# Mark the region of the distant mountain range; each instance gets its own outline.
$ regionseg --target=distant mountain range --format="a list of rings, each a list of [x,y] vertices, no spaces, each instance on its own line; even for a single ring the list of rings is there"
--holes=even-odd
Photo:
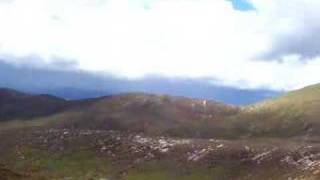
[[[183,96],[193,98],[197,98],[215,100],[229,104],[240,105],[244,105],[254,103],[273,97],[279,96],[283,92],[262,89],[250,90],[240,89],[217,85],[214,80],[206,79],[169,78],[154,76],[150,76],[142,79],[134,80],[130,80],[122,78],[118,78],[113,76],[106,76],[96,75],[86,72],[70,70],[71,71],[64,71],[44,69],[40,69],[22,66],[16,66],[0,61],[0,87],[3,87],[15,89],[26,92],[38,94],[51,94],[62,98],[75,100],[76,99],[83,99],[103,96],[108,95],[113,95],[121,93],[140,92],[159,94],[166,94],[174,96]]]

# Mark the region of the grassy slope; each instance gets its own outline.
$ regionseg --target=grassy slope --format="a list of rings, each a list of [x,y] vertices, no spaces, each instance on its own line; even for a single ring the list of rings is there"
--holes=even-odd
[[[178,97],[162,96],[143,94],[124,94],[126,95],[113,96],[99,99],[91,105],[84,108],[80,108],[65,112],[46,118],[46,120],[53,122],[50,126],[62,128],[89,129],[117,130],[135,132],[143,132],[152,135],[165,135],[191,137],[210,137],[215,136],[225,132],[222,126],[225,117],[230,117],[238,113],[239,108],[225,105],[216,102],[199,100]]]
[[[242,112],[233,118],[232,125],[234,130],[238,130],[247,131],[250,135],[273,136],[283,137],[292,136],[297,136],[301,135],[306,136],[315,136],[320,135],[320,97],[320,85],[314,85],[295,91],[290,92],[281,97],[269,100],[264,102],[249,106],[243,108]]]
[[[208,138],[212,137],[229,138],[260,136],[286,137],[297,136],[315,136],[320,135],[320,85],[315,85],[299,90],[291,92],[281,97],[273,99],[260,103],[242,108],[238,108],[208,101],[205,108],[202,100],[194,100],[183,98],[177,98],[166,96],[158,96],[138,94],[131,94],[101,99],[88,108],[77,111],[70,111],[53,117],[47,118],[52,120],[57,119],[61,121],[55,121],[60,126],[64,127],[100,129],[112,129],[128,131],[143,132],[153,135],[164,135],[188,137],[201,137]]]

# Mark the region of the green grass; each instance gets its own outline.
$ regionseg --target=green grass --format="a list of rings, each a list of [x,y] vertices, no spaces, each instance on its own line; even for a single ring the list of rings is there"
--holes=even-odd
[[[225,164],[223,163],[218,163],[214,166],[210,167],[203,165],[190,162],[187,164],[182,164],[178,162],[174,161],[163,160],[153,161],[145,163],[132,170],[128,172],[127,180],[187,180],[224,180],[233,179],[236,177],[240,177],[244,175],[244,171],[243,167],[237,165],[237,162],[229,162]]]
[[[0,131],[10,130],[15,129],[19,129],[35,127],[40,127],[46,125],[48,122],[41,119],[36,119],[38,120],[32,120],[28,121],[22,120],[13,120],[5,122],[1,122],[0,125]]]
[[[112,162],[106,158],[98,157],[93,153],[89,152],[79,151],[75,152],[53,153],[49,153],[49,152],[26,148],[22,152],[24,159],[15,160],[14,164],[11,165],[13,170],[17,172],[30,174],[31,179],[54,179],[71,178],[79,180],[95,179],[106,178],[112,175],[113,171]]]
[[[31,179],[41,179],[45,180],[50,179],[56,179],[71,178],[80,180],[108,178],[110,179],[122,177],[126,180],[207,180],[220,180],[229,179],[233,177],[241,176],[244,171],[243,167],[239,166],[236,162],[229,162],[225,164],[218,164],[211,167],[205,166],[191,162],[187,164],[175,161],[171,161],[167,159],[161,159],[144,162],[138,164],[132,168],[126,169],[126,165],[121,165],[106,158],[97,156],[94,152],[83,151],[56,153],[50,153],[46,151],[28,148],[21,149],[21,154],[23,154],[24,159],[10,157],[10,168],[15,172],[26,175]],[[122,174],[124,169],[128,174]]]
[[[315,85],[313,86],[307,87],[300,90],[290,92],[281,97],[269,100],[256,104],[244,107],[241,113],[233,117],[230,124],[236,129],[241,129],[255,136],[287,137],[305,135],[320,135],[319,126],[320,128],[320,122],[318,118],[320,115],[320,85]],[[309,130],[313,127],[313,131]]]

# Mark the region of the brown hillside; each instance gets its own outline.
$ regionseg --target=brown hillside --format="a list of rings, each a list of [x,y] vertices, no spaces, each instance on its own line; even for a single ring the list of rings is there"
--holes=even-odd
[[[91,104],[82,108],[78,108],[52,116],[46,119],[53,120],[54,124],[64,128],[96,129],[111,130],[118,130],[140,132],[156,135],[172,135],[181,136],[204,137],[209,137],[222,133],[223,127],[220,126],[226,118],[235,115],[241,110],[237,107],[225,105],[217,102],[179,97],[173,97],[161,95],[154,95],[138,93],[133,93],[101,98],[96,100]]]

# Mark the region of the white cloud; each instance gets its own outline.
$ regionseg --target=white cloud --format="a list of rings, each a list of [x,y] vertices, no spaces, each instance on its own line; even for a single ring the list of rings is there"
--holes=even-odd
[[[49,63],[58,57],[77,61],[78,68],[93,71],[101,71],[131,78],[137,78],[152,74],[157,74],[170,77],[181,76],[194,78],[201,77],[207,77],[221,80],[222,84],[247,88],[265,87],[275,89],[289,89],[296,88],[320,81],[316,70],[320,68],[320,60],[317,56],[305,57],[302,51],[295,51],[299,46],[287,50],[282,44],[288,43],[298,35],[302,35],[317,24],[316,20],[320,15],[316,10],[320,5],[319,0],[293,0],[289,2],[282,0],[251,0],[252,4],[256,7],[256,11],[249,11],[245,12],[234,10],[230,2],[223,0],[78,0],[71,1],[58,0],[15,0],[11,2],[0,3],[0,54],[21,57],[36,55],[41,57],[45,62]],[[264,54],[275,54],[274,61],[265,61],[256,58]],[[300,61],[306,58],[313,59],[308,61]],[[305,19],[311,20],[306,23]]]

